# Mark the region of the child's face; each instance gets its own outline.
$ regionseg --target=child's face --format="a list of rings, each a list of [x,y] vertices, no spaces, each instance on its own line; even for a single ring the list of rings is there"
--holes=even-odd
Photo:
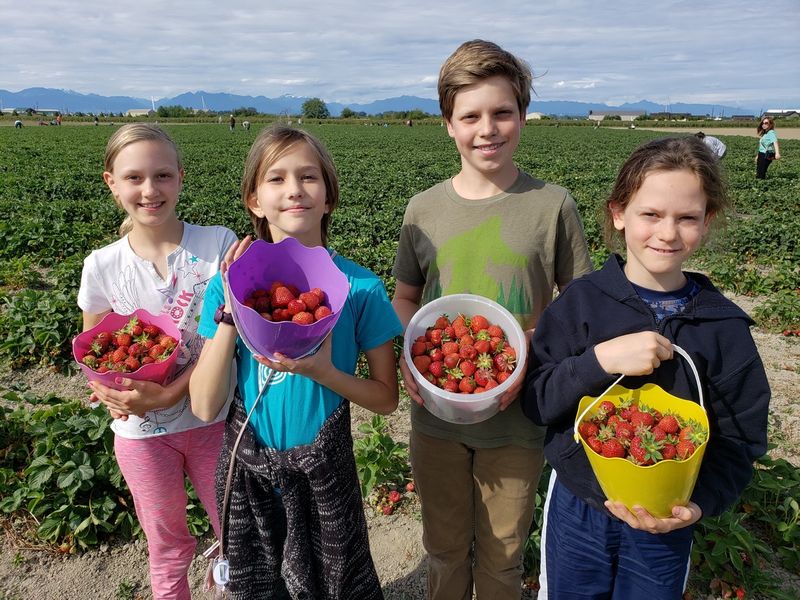
[[[293,237],[307,246],[317,246],[322,244],[321,226],[322,218],[329,210],[326,197],[326,189],[322,170],[317,156],[309,145],[300,141],[278,160],[269,165],[258,184],[255,193],[250,196],[247,207],[258,217],[267,218],[273,242],[278,242],[288,237]]]
[[[708,229],[710,218],[706,213],[706,198],[697,175],[688,170],[673,171],[658,171],[647,174],[641,186],[635,193],[623,211],[612,202],[611,207],[615,229],[624,232],[627,255],[625,273],[630,281],[648,289],[667,291],[677,290],[686,283],[682,271],[682,265],[700,245]]]
[[[520,114],[511,84],[504,76],[494,76],[480,82],[464,88],[455,95],[452,118],[447,122],[448,133],[454,140],[462,159],[462,169],[489,177],[508,174],[516,175],[516,168],[513,163],[513,154],[519,142],[521,129],[525,122],[525,115]]]
[[[117,154],[112,166],[112,171],[103,173],[104,179],[117,201],[134,222],[134,226],[155,227],[176,218],[175,209],[182,186],[184,172],[179,166],[175,151],[169,144],[155,140],[146,140],[132,143],[126,146]]]

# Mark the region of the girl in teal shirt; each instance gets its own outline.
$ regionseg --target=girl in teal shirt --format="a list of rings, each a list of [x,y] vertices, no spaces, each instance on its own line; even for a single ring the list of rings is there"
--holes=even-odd
[[[764,116],[761,120],[758,126],[757,131],[760,139],[756,158],[757,170],[756,177],[759,179],[765,179],[767,170],[772,160],[776,160],[780,159],[780,153],[777,135],[774,129],[774,122],[772,118]]]

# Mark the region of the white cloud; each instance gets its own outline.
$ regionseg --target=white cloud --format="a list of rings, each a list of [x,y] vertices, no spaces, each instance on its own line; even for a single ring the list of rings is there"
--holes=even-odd
[[[99,0],[66,3],[54,0],[36,0],[26,3],[5,2],[0,11],[5,33],[0,38],[0,55],[7,58],[0,73],[0,88],[15,91],[37,85],[110,95],[165,96],[196,90],[277,97],[284,94],[318,96],[330,101],[361,102],[401,94],[435,97],[439,65],[462,41],[478,37],[491,39],[526,60],[532,66],[539,100],[561,99],[604,102],[623,98],[636,100],[770,104],[800,104],[796,0],[773,0],[769,7],[770,19],[763,21],[764,7],[745,0],[719,0],[713,4],[682,0],[666,0],[644,7],[639,0],[623,0],[599,5],[588,0],[562,0],[548,4],[511,1],[457,0],[445,3],[415,0],[403,4],[333,0],[321,4],[302,0],[276,8],[265,2],[234,0],[225,5],[209,0],[165,3],[158,0],[139,0],[136,5],[115,5]]]

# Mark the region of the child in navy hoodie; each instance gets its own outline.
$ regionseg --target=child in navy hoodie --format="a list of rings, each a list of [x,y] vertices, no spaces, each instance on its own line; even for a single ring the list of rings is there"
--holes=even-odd
[[[622,167],[605,206],[607,234],[620,233],[625,238],[626,258],[613,254],[601,269],[572,282],[541,316],[533,336],[523,398],[523,412],[536,423],[547,426],[544,455],[553,468],[544,516],[540,599],[603,598],[664,600],[682,597],[688,573],[694,524],[702,517],[719,515],[734,503],[752,477],[752,462],[766,451],[767,418],[770,392],[764,368],[749,330],[754,321],[716,289],[704,275],[682,271],[683,264],[703,242],[712,220],[723,212],[727,199],[718,161],[699,139],[690,137],[654,140],[637,148]],[[670,517],[658,519],[637,505],[631,511],[621,503],[606,500],[582,447],[572,437],[579,398],[598,395],[622,373],[625,386],[634,390],[649,381],[682,398],[698,398],[694,377],[684,359],[673,360],[673,342],[687,351],[699,370],[710,424],[709,440],[694,491],[686,506],[675,506]]]

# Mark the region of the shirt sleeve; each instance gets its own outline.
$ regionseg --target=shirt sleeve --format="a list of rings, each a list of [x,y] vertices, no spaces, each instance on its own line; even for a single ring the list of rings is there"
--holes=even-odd
[[[399,335],[403,332],[401,324],[389,300],[388,296],[382,283],[376,278],[375,283],[360,294],[359,311],[356,328],[356,342],[362,350],[370,350],[379,346]]]
[[[555,282],[561,289],[572,280],[592,271],[592,265],[582,224],[575,200],[568,193],[561,207],[558,223]]]
[[[400,233],[400,237],[395,261],[392,272],[393,276],[398,280],[406,284],[420,287],[424,286],[426,279],[422,269],[415,243],[415,232],[419,232],[419,228],[413,221],[411,205],[406,211]]]
[[[95,253],[94,252],[85,258],[82,271],[80,286],[77,297],[77,302],[80,309],[88,313],[98,314],[112,309],[111,303],[103,290],[103,286],[98,276],[99,272]]]

